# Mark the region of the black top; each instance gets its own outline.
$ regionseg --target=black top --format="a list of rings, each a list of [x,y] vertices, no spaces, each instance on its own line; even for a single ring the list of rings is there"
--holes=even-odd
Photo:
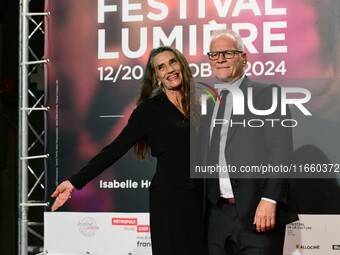
[[[190,126],[189,122],[179,110],[168,99],[164,92],[147,100],[135,108],[129,119],[128,123],[116,139],[110,144],[104,148],[83,168],[69,179],[76,189],[80,189],[114,163],[121,157],[139,140],[145,136],[151,149],[151,155],[157,158],[157,168],[152,180],[150,188],[158,186],[191,189],[195,188],[196,181],[190,178],[190,173],[189,169],[190,161]]]

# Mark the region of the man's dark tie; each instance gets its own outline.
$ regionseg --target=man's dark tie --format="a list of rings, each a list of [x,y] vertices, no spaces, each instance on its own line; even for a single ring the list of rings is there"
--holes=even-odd
[[[213,131],[211,137],[208,155],[208,161],[207,161],[209,166],[217,166],[219,163],[219,157],[221,133],[222,125],[228,125],[226,124],[218,124],[213,127]],[[211,178],[207,180],[207,194],[208,198],[212,204],[216,205],[220,197],[219,178],[218,172],[216,175],[211,175]],[[226,106],[226,98],[229,91],[227,90],[222,90],[221,95],[221,102],[222,102],[219,106],[217,114],[215,119],[223,119]]]

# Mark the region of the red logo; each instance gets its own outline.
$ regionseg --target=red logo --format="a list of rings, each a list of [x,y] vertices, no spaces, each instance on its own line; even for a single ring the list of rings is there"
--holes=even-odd
[[[137,228],[137,232],[150,232],[150,226],[148,225],[138,225]]]
[[[137,225],[137,218],[112,218],[112,225]]]

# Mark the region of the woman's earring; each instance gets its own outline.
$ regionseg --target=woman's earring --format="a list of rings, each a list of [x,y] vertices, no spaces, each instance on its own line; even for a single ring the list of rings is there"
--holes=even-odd
[[[158,85],[160,88],[162,84],[161,81],[158,81]]]

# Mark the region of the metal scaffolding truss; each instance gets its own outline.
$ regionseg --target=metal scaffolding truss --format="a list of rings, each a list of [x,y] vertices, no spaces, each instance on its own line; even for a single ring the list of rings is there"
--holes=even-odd
[[[44,162],[48,156],[45,151],[45,126],[44,124],[48,107],[44,106],[45,91],[37,89],[35,81],[38,73],[43,77],[44,65],[49,61],[43,57],[44,33],[44,17],[50,13],[43,12],[44,2],[35,0],[20,0],[19,43],[19,131],[18,135],[19,149],[18,169],[19,173],[18,198],[19,202],[18,211],[18,255],[31,254],[43,254],[43,215],[44,209],[47,205],[44,201]],[[38,6],[38,10],[34,9]]]

